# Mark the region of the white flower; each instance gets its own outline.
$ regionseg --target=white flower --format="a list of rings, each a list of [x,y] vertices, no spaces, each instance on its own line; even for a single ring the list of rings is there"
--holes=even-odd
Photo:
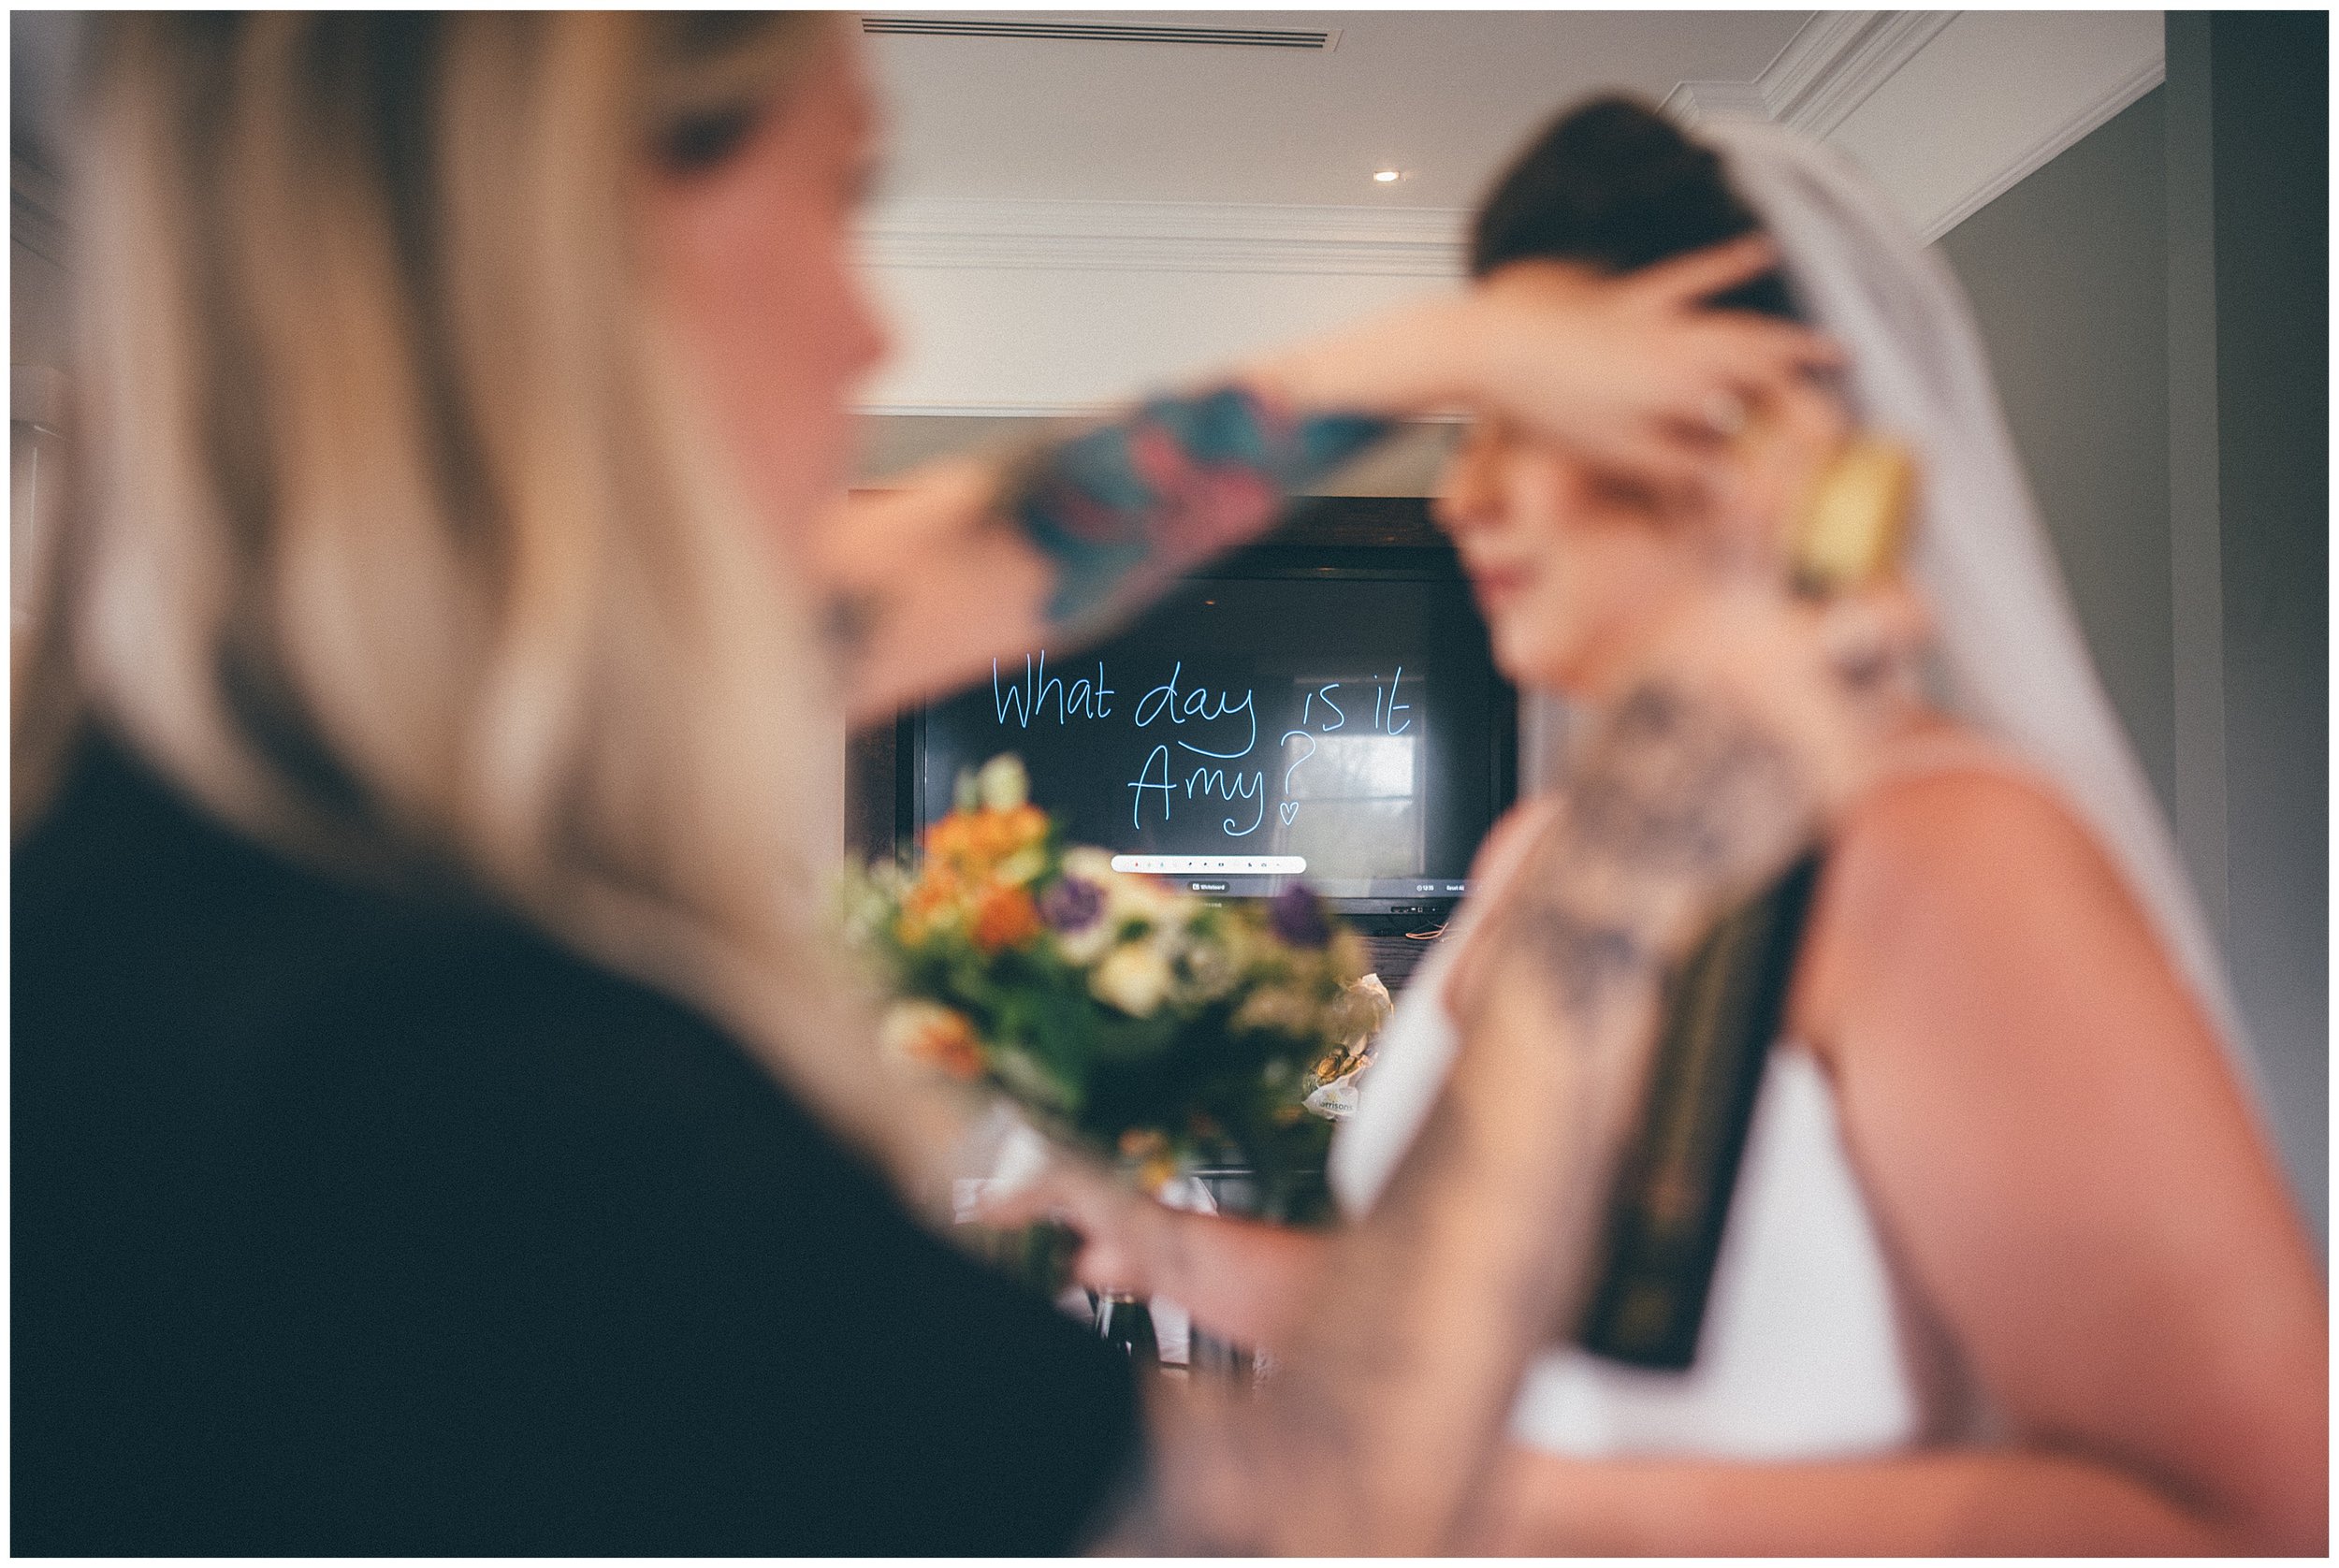
[[[1114,938],[1131,922],[1143,922],[1151,931],[1167,934],[1172,927],[1182,927],[1189,898],[1153,877],[1112,870],[1111,853],[1090,847],[1068,848],[1062,856],[1062,874],[1095,884],[1104,893],[1106,903],[1103,929]]]
[[[1106,850],[1085,846],[1074,846],[1065,849],[1061,860],[1064,875],[1078,878],[1107,888],[1117,875],[1111,867],[1111,856]]]
[[[1141,941],[1118,946],[1097,969],[1091,980],[1092,990],[1101,999],[1134,1017],[1149,1017],[1160,1005],[1171,982],[1170,967],[1154,943]]]
[[[1105,888],[1118,874],[1113,869],[1113,856],[1087,845],[1072,845],[1065,853],[1065,875]]]
[[[1026,804],[1028,797],[1028,777],[1025,768],[1018,757],[1010,753],[995,756],[983,765],[977,777],[977,791],[982,807],[995,811],[1012,810]]]
[[[1084,966],[1093,963],[1111,945],[1115,933],[1109,916],[1101,914],[1084,926],[1073,931],[1058,931],[1054,934],[1058,950],[1067,961],[1074,965]]]
[[[1178,966],[1184,978],[1183,991],[1197,1000],[1214,1000],[1230,993],[1241,975],[1233,956],[1223,944],[1205,939],[1190,941],[1182,950],[1182,962]]]
[[[1096,886],[1104,896],[1102,918],[1075,933],[1058,932],[1059,948],[1073,964],[1090,964],[1115,942],[1154,949],[1146,972],[1156,963],[1168,972],[1190,941],[1189,928],[1200,902],[1151,876],[1113,871],[1110,853],[1091,847],[1074,847],[1063,851],[1061,875]],[[1121,960],[1125,973],[1133,973],[1137,959]],[[1131,938],[1131,927],[1142,927],[1141,933]],[[1151,1011],[1157,999],[1141,1010]]]
[[[1151,877],[1137,874],[1111,873],[1105,886],[1107,896],[1107,921],[1115,933],[1133,921],[1142,921],[1152,932],[1164,933],[1174,923],[1181,923],[1180,896]]]

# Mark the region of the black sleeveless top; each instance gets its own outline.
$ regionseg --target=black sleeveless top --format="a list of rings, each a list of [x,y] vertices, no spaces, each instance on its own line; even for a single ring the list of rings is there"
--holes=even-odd
[[[1071,1547],[1136,1448],[1137,1416],[1127,1365],[1071,1323],[917,1227],[879,1182],[706,1020],[495,916],[365,892],[310,873],[211,822],[113,747],[93,742],[13,860],[13,1549],[29,1554],[1028,1554]]]
[[[1779,1033],[1821,862],[1815,854],[1799,861],[1763,893],[1722,919],[1670,981],[1638,1134],[1623,1156],[1609,1206],[1602,1268],[1577,1336],[1586,1348],[1609,1358],[1655,1369],[1678,1370],[1692,1365],[1736,1178],[1769,1052]]]

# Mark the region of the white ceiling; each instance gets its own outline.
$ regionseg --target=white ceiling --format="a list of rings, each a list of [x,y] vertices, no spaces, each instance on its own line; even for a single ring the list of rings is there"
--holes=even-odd
[[[968,12],[965,15],[1338,30],[1329,51],[1182,44],[870,36],[862,39],[893,122],[887,200],[1022,199],[1468,208],[1523,139],[1560,107],[1598,89],[1625,89],[1660,102],[1683,80],[1753,81],[1813,15],[1808,11],[1720,12]],[[1374,184],[1370,173],[1388,167],[1405,171],[1402,182]]]
[[[901,348],[860,399],[868,412],[920,419],[949,434],[981,417],[1076,414],[1116,405],[1137,388],[1170,385],[1459,279],[1467,217],[1507,157],[1555,111],[1604,88],[1636,92],[1687,123],[1752,116],[1825,141],[1867,168],[1920,235],[1935,240],[2149,89],[2162,77],[2161,13],[1996,11],[1496,12],[1424,11],[1128,12],[923,12],[928,19],[1275,27],[1337,31],[1332,51],[1091,41],[864,36],[864,52],[893,115],[893,168],[863,226],[863,253]],[[1407,172],[1393,185],[1369,179],[1382,166]]]

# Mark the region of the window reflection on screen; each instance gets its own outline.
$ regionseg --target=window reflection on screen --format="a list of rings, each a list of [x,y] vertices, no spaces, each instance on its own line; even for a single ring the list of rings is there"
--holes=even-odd
[[[1428,690],[1422,690],[1420,706],[1412,709],[1404,727],[1415,733],[1346,734],[1295,731],[1284,736],[1278,763],[1284,777],[1272,852],[1303,856],[1316,884],[1420,874],[1426,870],[1423,764]]]

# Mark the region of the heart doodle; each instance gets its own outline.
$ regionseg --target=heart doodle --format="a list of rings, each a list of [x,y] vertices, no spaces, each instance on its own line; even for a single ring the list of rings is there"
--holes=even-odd
[[[1279,815],[1284,825],[1288,826],[1294,821],[1300,803],[1294,802],[1279,803]]]

